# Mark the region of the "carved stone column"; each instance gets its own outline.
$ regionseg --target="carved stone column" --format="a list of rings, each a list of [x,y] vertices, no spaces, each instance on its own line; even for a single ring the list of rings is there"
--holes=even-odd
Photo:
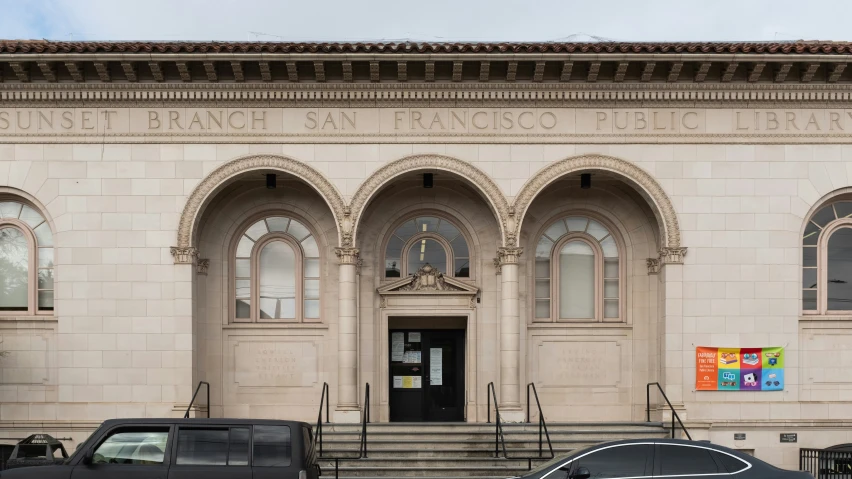
[[[356,248],[346,247],[334,249],[339,261],[338,362],[338,403],[334,420],[338,422],[359,422],[357,371],[357,337],[356,270],[360,251]]]
[[[518,262],[523,249],[518,247],[504,247],[498,249],[498,257],[501,273],[501,319],[500,342],[501,346],[500,365],[500,394],[499,398],[501,413],[508,421],[521,420],[520,416],[516,418],[512,411],[521,412],[520,393],[520,328]]]

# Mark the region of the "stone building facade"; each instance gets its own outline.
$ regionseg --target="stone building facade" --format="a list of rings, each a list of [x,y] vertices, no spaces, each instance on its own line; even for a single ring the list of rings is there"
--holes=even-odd
[[[10,438],[40,429],[78,441],[106,417],[182,415],[198,381],[210,382],[212,416],[315,419],[323,383],[328,383],[334,421],[357,421],[368,382],[374,418],[384,422],[400,417],[485,421],[488,383],[493,382],[506,420],[522,420],[528,383],[535,383],[549,421],[644,421],[647,383],[659,382],[694,435],[745,450],[779,465],[796,466],[798,447],[823,447],[850,441],[852,316],[849,261],[852,244],[852,70],[846,71],[852,47],[837,43],[745,44],[248,44],[69,43],[3,40],[0,44],[0,264],[0,348],[10,353],[0,360],[0,432]],[[785,348],[784,385],[781,391],[696,391],[696,347]],[[652,395],[651,417],[668,419],[667,409]],[[798,444],[779,444],[779,433],[798,433]]]

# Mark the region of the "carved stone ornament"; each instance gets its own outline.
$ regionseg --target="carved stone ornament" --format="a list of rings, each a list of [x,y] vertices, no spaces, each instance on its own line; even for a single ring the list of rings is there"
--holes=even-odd
[[[197,274],[202,275],[207,275],[208,273],[209,266],[210,260],[208,259],[198,259],[196,266],[196,268]]]
[[[523,252],[523,247],[500,247],[497,252],[498,256],[496,260],[501,267],[508,264],[518,264],[520,256]]]
[[[358,264],[360,260],[359,255],[359,249],[355,248],[347,247],[339,247],[334,250],[340,264],[346,264],[355,265],[357,270]]]
[[[193,264],[198,255],[197,249],[193,247],[183,247],[180,246],[176,247],[171,247],[170,251],[174,259],[174,264]]]
[[[647,263],[648,273],[650,275],[654,274],[658,274],[660,270],[660,260],[656,258],[647,258],[646,263]]]
[[[663,264],[683,264],[684,258],[686,254],[687,248],[685,247],[679,247],[675,248],[662,248],[660,251],[660,259]]]
[[[338,231],[339,239],[343,245],[343,232],[347,230],[344,211],[345,203],[341,195],[330,181],[318,171],[304,163],[287,157],[272,155],[255,155],[238,158],[230,161],[217,168],[198,184],[189,197],[180,218],[178,233],[178,248],[189,248],[193,243],[194,225],[203,205],[216,190],[221,185],[232,178],[246,172],[256,170],[276,170],[288,173],[298,178],[314,188],[327,203],[339,226]]]
[[[358,224],[369,202],[387,183],[400,176],[413,171],[424,170],[445,171],[467,179],[473,187],[479,191],[492,209],[501,228],[501,237],[505,238],[507,230],[506,225],[509,214],[509,205],[498,185],[485,173],[469,163],[455,158],[437,155],[417,155],[400,159],[387,164],[372,174],[358,189],[353,196],[350,205],[352,216],[352,230],[357,236]],[[352,237],[353,245],[356,238]]]
[[[446,276],[430,264],[426,264],[412,275],[397,280],[378,288],[377,292],[383,297],[383,304],[387,304],[383,296],[422,294],[461,296],[468,296],[475,297],[479,291],[477,287],[455,278]],[[472,300],[469,304],[476,304]]]
[[[397,291],[443,291],[462,290],[445,282],[443,274],[429,264],[427,264],[422,267],[413,275],[410,283],[397,289]]]
[[[519,232],[525,215],[534,198],[551,183],[567,175],[581,171],[598,170],[614,173],[638,187],[637,191],[648,201],[659,223],[661,241],[665,248],[676,249],[680,248],[681,237],[676,212],[669,198],[658,182],[641,168],[627,161],[618,158],[600,155],[585,155],[565,159],[546,166],[526,182],[516,197],[513,205],[518,217],[516,221],[516,236]]]

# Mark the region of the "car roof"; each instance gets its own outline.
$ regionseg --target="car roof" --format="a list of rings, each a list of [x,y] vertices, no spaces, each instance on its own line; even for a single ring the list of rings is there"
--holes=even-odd
[[[259,419],[216,418],[123,418],[121,419],[111,419],[104,421],[103,425],[107,426],[122,425],[132,425],[137,424],[141,425],[152,424],[200,425],[284,425],[296,427],[312,427],[306,422],[287,420]]]

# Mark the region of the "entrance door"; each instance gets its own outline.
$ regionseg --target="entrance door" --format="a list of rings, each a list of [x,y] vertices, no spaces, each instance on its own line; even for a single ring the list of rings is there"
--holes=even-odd
[[[390,330],[390,419],[395,422],[444,421],[464,421],[464,338],[465,330]]]

